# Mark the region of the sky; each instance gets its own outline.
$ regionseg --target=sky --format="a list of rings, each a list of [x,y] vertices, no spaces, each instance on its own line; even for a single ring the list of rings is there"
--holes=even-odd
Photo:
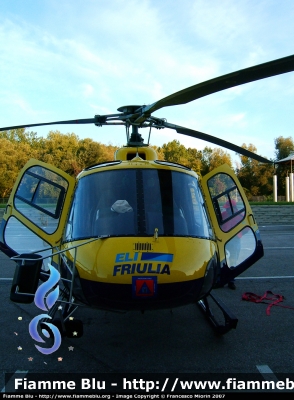
[[[125,105],[148,105],[182,89],[231,72],[294,54],[294,0],[288,0],[68,0],[0,0],[0,127],[84,118],[116,113],[118,108]],[[275,138],[281,137],[294,137],[293,126],[294,73],[288,73],[219,92],[182,105],[163,108],[155,112],[154,116],[165,119],[169,122],[206,133],[234,143],[239,146],[253,144],[260,155],[270,159],[275,158]],[[103,144],[126,145],[125,127],[99,126],[92,125],[58,125],[28,128],[39,136],[46,136],[50,130],[77,134],[80,139],[90,138]],[[200,150],[207,146],[216,149],[216,145],[179,134],[169,129],[155,130],[151,132],[150,144],[160,146],[175,139],[185,146]],[[140,130],[146,144],[148,140],[149,129]],[[238,162],[239,157],[229,151],[233,161]]]

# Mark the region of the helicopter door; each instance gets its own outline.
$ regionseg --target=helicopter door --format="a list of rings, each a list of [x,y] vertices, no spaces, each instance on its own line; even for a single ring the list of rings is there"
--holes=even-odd
[[[3,252],[9,256],[23,253],[43,251],[47,248],[52,248],[59,245],[62,235],[66,218],[75,184],[75,179],[62,171],[48,164],[32,159],[23,168],[18,177],[11,193],[5,212],[0,229],[0,247]]]
[[[220,269],[218,279],[218,283],[222,285],[228,282],[240,274],[252,265],[263,256],[263,248],[257,224],[245,194],[241,185],[235,174],[229,166],[225,164],[209,173],[203,177],[200,183],[207,201],[208,209],[214,229],[219,249],[220,261]]]

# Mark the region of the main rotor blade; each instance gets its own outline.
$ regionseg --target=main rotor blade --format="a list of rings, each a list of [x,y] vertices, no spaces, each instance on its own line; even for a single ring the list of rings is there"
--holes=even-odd
[[[0,131],[5,131],[13,129],[17,129],[24,128],[40,126],[48,125],[67,124],[82,124],[97,123],[97,119],[93,118],[88,118],[90,119],[79,119],[63,121],[58,121],[45,123],[31,124],[24,125],[12,126],[8,127],[0,128]]]
[[[207,134],[201,132],[165,122],[164,121],[164,126],[168,128],[176,130],[179,133],[209,142],[236,152],[250,158],[254,159],[263,163],[268,163],[272,164],[273,162],[248,150],[229,142]]]
[[[139,123],[144,121],[147,116],[159,109],[164,107],[184,104],[208,95],[230,88],[235,87],[247,83],[259,80],[277,75],[286,73],[294,70],[294,55],[285,57],[244,69],[218,77],[192,86],[170,95],[152,104],[142,108],[142,116],[138,118],[135,122]]]

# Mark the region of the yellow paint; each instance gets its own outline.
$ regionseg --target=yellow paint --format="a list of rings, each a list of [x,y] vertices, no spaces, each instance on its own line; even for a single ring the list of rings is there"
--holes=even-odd
[[[99,239],[78,248],[77,257],[77,269],[81,278],[96,281],[112,283],[121,283],[130,284],[132,280],[132,276],[158,276],[158,283],[167,283],[187,281],[202,278],[205,274],[207,265],[216,250],[216,244],[212,241],[205,239],[170,237],[159,237],[158,243],[151,238],[136,238],[115,238]],[[127,273],[114,275],[114,266],[128,264],[132,266],[140,263],[142,268],[144,263],[152,264],[151,270],[156,271],[168,265],[170,271],[170,275],[163,273],[148,273],[144,274],[136,273]],[[173,262],[159,261],[141,261],[141,255],[145,251],[136,251],[134,244],[138,242],[150,243],[153,249],[150,252],[156,253],[173,254]],[[74,251],[71,250],[65,254],[73,261],[74,256]],[[67,243],[68,248],[75,243]],[[82,244],[81,240],[78,244]],[[119,253],[120,257],[116,257]]]

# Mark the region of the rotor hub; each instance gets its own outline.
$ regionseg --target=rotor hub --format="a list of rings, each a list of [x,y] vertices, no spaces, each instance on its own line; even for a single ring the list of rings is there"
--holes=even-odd
[[[125,105],[127,106],[122,106],[117,109],[117,111],[121,112],[125,114],[133,114],[143,106],[139,105]]]

